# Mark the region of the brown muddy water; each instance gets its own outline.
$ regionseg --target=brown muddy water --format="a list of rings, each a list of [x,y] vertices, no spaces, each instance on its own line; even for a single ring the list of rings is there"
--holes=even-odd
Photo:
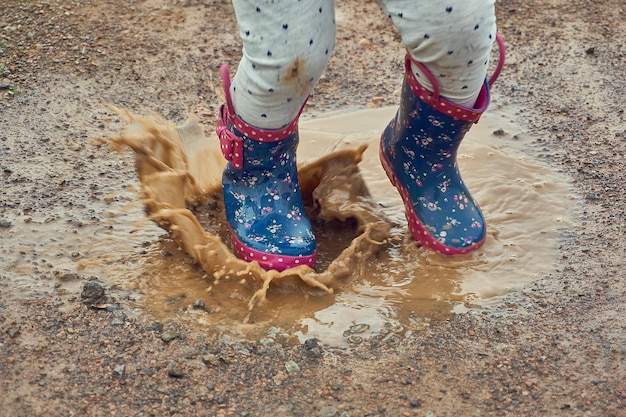
[[[200,329],[253,338],[280,333],[301,341],[314,337],[329,345],[340,347],[361,342],[363,338],[376,337],[391,345],[407,334],[427,327],[432,322],[469,309],[488,308],[498,302],[498,297],[553,272],[557,260],[559,239],[572,225],[571,211],[576,202],[569,179],[522,150],[532,140],[515,121],[515,109],[496,103],[468,134],[460,149],[459,162],[463,177],[482,208],[489,227],[485,246],[468,255],[447,257],[422,249],[409,238],[401,199],[386,177],[378,161],[378,136],[395,112],[395,108],[360,110],[308,118],[301,120],[299,157],[302,188],[318,240],[319,260],[315,272],[303,266],[282,273],[265,271],[232,256],[220,198],[219,182],[223,161],[214,134],[207,137],[194,119],[179,128],[165,121],[138,117],[122,111],[130,123],[119,137],[107,139],[125,163],[135,162],[142,189],[104,197],[109,207],[98,215],[103,220],[95,227],[59,236],[58,224],[41,218],[17,223],[10,229],[13,251],[3,247],[3,253],[11,255],[8,263],[15,272],[16,285],[31,288],[39,284],[31,279],[35,252],[40,263],[54,258],[54,268],[99,276],[110,284],[128,290],[136,303],[163,321],[176,318],[195,323]],[[68,289],[81,284],[80,280],[65,279],[60,285]]]

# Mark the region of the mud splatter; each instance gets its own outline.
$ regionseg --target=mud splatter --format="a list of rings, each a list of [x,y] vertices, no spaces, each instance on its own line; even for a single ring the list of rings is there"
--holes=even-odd
[[[161,119],[140,117],[128,111],[118,111],[130,124],[121,136],[110,138],[109,142],[116,151],[126,146],[134,150],[136,169],[145,195],[144,203],[149,218],[171,234],[176,241],[202,268],[214,281],[243,279],[258,287],[248,304],[250,308],[264,301],[269,287],[282,281],[298,280],[307,285],[331,293],[346,278],[362,259],[373,256],[386,244],[390,234],[390,224],[376,208],[358,168],[366,146],[335,152],[299,169],[304,199],[312,216],[321,221],[353,221],[357,235],[343,251],[322,271],[316,271],[304,265],[284,271],[265,271],[255,262],[249,263],[235,257],[221,236],[225,236],[223,206],[219,176],[224,165],[215,140],[206,139],[197,120],[191,119],[181,128]],[[212,222],[203,226],[198,219],[198,213],[207,211]]]
[[[283,82],[290,83],[298,82],[298,79],[304,67],[305,63],[303,59],[298,57],[289,65],[282,78]]]

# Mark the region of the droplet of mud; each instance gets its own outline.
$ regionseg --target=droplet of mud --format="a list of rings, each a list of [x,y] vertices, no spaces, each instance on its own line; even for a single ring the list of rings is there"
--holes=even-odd
[[[389,346],[395,346],[399,344],[401,340],[400,337],[399,337],[395,335],[392,335],[385,339],[385,343]]]
[[[363,333],[369,330],[370,328],[371,327],[367,324],[357,324],[350,327],[350,331],[352,334],[359,333]]]
[[[394,333],[399,333],[403,331],[403,326],[397,323],[392,323],[388,322],[384,324],[384,329]]]

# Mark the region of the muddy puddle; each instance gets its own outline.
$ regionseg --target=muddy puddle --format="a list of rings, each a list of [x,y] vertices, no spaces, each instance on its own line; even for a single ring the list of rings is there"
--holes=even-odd
[[[557,263],[559,239],[572,224],[571,211],[576,202],[567,178],[521,150],[532,140],[515,121],[515,109],[495,104],[469,133],[461,147],[459,163],[465,180],[480,204],[488,224],[488,237],[483,247],[471,254],[447,258],[418,247],[408,235],[401,199],[384,174],[377,157],[379,133],[395,113],[395,108],[361,110],[301,119],[300,172],[305,200],[318,240],[318,264],[315,272],[304,266],[281,272],[266,272],[231,255],[218,184],[224,162],[213,134],[207,134],[194,119],[179,128],[165,121],[125,114],[129,124],[120,137],[108,139],[124,163],[135,163],[142,186],[124,185],[103,198],[108,203],[97,224],[76,230],[68,220],[58,222],[33,219],[10,229],[12,239],[21,249],[10,265],[16,270],[16,286],[37,287],[27,276],[46,267],[44,256],[54,259],[54,270],[73,270],[85,275],[95,275],[127,291],[135,302],[163,321],[175,318],[187,320],[208,332],[215,331],[253,338],[282,333],[302,342],[310,337],[337,347],[360,343],[364,338],[375,337],[389,345],[439,319],[472,308],[488,308],[503,295],[550,273]],[[71,289],[82,282],[67,275],[59,285]]]

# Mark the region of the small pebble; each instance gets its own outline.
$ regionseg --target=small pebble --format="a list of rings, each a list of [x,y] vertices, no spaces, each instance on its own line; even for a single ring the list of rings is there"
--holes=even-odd
[[[117,365],[113,370],[113,376],[115,377],[122,378],[125,374],[125,365]]]
[[[321,408],[317,415],[320,417],[332,417],[336,416],[338,412],[337,408],[331,405],[332,406],[326,406]]]
[[[174,366],[169,367],[167,371],[168,375],[169,376],[173,378],[182,378],[184,375],[183,369],[176,365],[172,365]]]
[[[299,372],[300,370],[300,368],[298,364],[294,361],[291,360],[285,363],[285,367],[288,373]]]
[[[90,279],[84,283],[83,288],[81,295],[81,300],[86,304],[92,304],[103,303],[105,296],[105,290],[103,284],[97,279]]]
[[[304,342],[304,346],[308,353],[313,356],[322,356],[322,348],[319,346],[318,339],[312,338],[308,339]]]
[[[160,337],[163,341],[168,343],[172,341],[180,336],[179,333],[171,331],[166,331],[162,333]]]

